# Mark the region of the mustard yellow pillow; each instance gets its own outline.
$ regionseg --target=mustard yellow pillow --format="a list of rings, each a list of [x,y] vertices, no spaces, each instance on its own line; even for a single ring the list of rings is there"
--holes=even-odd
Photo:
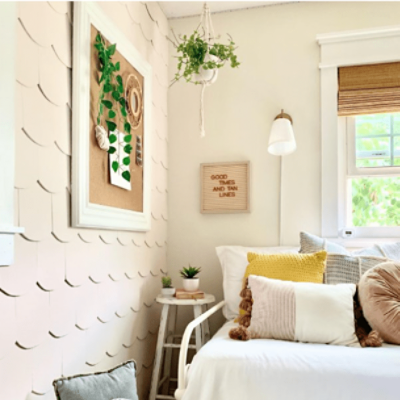
[[[277,279],[287,281],[300,282],[323,283],[323,276],[325,268],[327,255],[327,251],[318,251],[320,252],[309,254],[291,254],[287,253],[281,254],[264,254],[248,253],[247,258],[249,262],[243,280],[243,288],[245,287],[246,279],[251,275],[263,276],[272,279]],[[245,311],[240,309],[240,315],[244,315]]]

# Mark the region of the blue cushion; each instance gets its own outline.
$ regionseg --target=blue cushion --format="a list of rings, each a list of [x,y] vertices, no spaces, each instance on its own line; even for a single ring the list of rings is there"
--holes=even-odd
[[[138,400],[136,380],[136,370],[134,361],[129,361],[107,372],[103,372],[86,375],[80,375],[68,378],[62,378],[54,381],[53,383],[58,400],[109,400],[118,398],[122,398],[128,400]]]

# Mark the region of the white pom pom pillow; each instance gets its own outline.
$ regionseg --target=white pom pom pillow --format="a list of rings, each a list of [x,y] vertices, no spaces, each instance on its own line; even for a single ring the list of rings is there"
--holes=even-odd
[[[353,299],[356,289],[355,284],[322,285],[324,284],[283,281],[252,275],[250,275],[248,281],[251,290],[253,302],[249,329],[251,337],[338,345],[350,345],[358,343],[355,330]]]

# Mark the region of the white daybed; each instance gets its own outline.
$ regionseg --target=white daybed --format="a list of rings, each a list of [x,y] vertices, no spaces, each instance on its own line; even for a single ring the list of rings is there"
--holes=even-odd
[[[237,324],[228,321],[206,345],[195,356],[191,365],[186,365],[188,342],[194,328],[225,305],[224,301],[218,304],[189,324],[184,334],[179,361],[178,389],[175,394],[177,400],[396,400],[400,400],[400,346],[386,345],[380,348],[367,348],[312,344],[260,339],[243,342],[231,340],[228,335],[229,330]]]

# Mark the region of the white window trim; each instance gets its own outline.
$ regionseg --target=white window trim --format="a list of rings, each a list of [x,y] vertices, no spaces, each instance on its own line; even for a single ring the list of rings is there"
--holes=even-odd
[[[23,232],[23,229],[14,226],[14,180],[15,150],[15,140],[14,136],[15,128],[15,89],[16,81],[15,77],[16,65],[16,35],[17,7],[16,3],[0,3],[0,45],[2,49],[2,62],[0,62],[0,140],[1,144],[0,149],[0,266],[4,266],[11,265],[14,261],[14,234]]]
[[[339,238],[345,226],[346,217],[346,168],[345,135],[340,134],[340,129],[346,129],[344,119],[338,117],[337,112],[338,102],[337,98],[338,82],[338,67],[400,61],[400,26],[387,27],[336,33],[322,34],[317,36],[317,41],[321,48],[320,76],[321,88],[321,141],[322,149],[321,167],[322,171],[321,194],[321,235],[326,238]],[[375,228],[374,239],[378,241],[387,238],[400,237],[395,228]],[[359,238],[372,236],[358,228],[354,234],[360,244]],[[350,245],[350,240],[346,242]]]

